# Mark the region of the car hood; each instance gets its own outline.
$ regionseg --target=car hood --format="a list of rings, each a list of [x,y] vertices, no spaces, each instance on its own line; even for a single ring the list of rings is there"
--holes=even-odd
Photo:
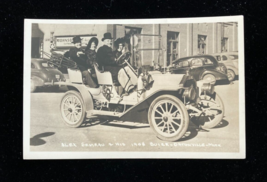
[[[180,83],[184,76],[184,74],[172,74],[168,73],[164,74],[160,73],[153,73],[149,72],[151,75],[154,81],[153,87],[154,86],[158,86],[160,88],[164,88],[164,89],[168,88],[173,89],[178,88]]]

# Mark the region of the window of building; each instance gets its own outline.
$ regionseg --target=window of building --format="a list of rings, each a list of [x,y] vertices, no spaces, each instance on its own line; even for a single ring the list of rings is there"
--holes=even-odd
[[[139,51],[138,53],[138,48],[139,50],[141,46],[140,43],[141,42],[139,34],[141,34],[142,28],[130,27],[125,27],[125,40],[126,42],[125,47],[126,51],[132,52],[131,53],[131,58],[130,62],[132,66],[137,67],[139,67],[141,63],[141,55]]]
[[[203,35],[198,35],[198,53],[201,54],[206,54],[206,42],[207,36]]]
[[[220,52],[228,52],[228,38],[222,38],[222,51]]]
[[[168,66],[173,63],[172,62],[178,58],[179,44],[178,38],[179,34],[179,32],[172,32],[168,31],[167,34],[167,66]]]

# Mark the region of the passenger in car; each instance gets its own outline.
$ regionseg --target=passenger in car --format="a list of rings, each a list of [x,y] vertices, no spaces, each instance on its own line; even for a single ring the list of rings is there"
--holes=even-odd
[[[86,84],[90,87],[94,88],[98,86],[97,85],[93,80],[89,72],[88,71],[88,67],[86,62],[87,61],[82,58],[83,53],[81,47],[81,40],[82,40],[79,36],[75,36],[72,43],[76,46],[72,48],[70,48],[69,53],[70,58],[77,63],[78,70],[79,69],[82,73],[82,75],[85,79],[85,84]]]
[[[117,80],[118,71],[119,71],[121,67],[118,65],[117,60],[112,50],[112,42],[113,38],[111,37],[111,33],[105,33],[103,38],[102,39],[104,45],[98,49],[96,56],[96,59],[100,69],[104,68],[105,71],[110,71],[112,75],[113,80]]]
[[[115,42],[116,51],[115,49],[113,52],[115,56],[115,58],[117,58],[118,59],[122,54],[123,53],[125,52],[125,44],[123,38],[118,38]]]
[[[94,77],[97,77],[93,75],[95,75],[94,65],[96,64],[96,49],[98,45],[98,39],[96,37],[92,37],[89,41],[85,50],[85,54],[86,54],[87,59],[86,63],[87,61],[88,70],[90,70],[91,76],[92,76],[94,80],[96,82],[97,82],[96,79],[94,79]]]

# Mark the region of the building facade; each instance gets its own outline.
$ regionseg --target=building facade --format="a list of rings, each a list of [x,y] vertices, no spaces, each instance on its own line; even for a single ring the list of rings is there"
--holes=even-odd
[[[72,37],[79,35],[83,39],[82,42],[84,48],[92,36],[99,38],[99,43],[98,47],[102,46],[102,38],[104,33],[109,32],[112,34],[114,39],[120,38],[124,37],[126,42],[126,49],[132,53],[131,62],[134,66],[158,64],[162,66],[167,66],[172,64],[175,59],[188,56],[200,54],[209,54],[213,53],[238,51],[238,24],[234,22],[229,23],[217,22],[216,23],[176,24],[126,24],[120,25],[108,24],[32,24],[32,57],[43,57],[42,51],[49,53],[52,50],[60,50],[65,51],[72,47]]]

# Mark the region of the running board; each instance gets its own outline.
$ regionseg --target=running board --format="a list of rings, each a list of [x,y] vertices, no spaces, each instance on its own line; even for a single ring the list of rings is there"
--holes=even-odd
[[[98,116],[108,117],[112,117],[119,118],[122,114],[122,113],[110,111],[93,110],[92,110],[88,111],[86,111],[86,118],[94,118]]]

